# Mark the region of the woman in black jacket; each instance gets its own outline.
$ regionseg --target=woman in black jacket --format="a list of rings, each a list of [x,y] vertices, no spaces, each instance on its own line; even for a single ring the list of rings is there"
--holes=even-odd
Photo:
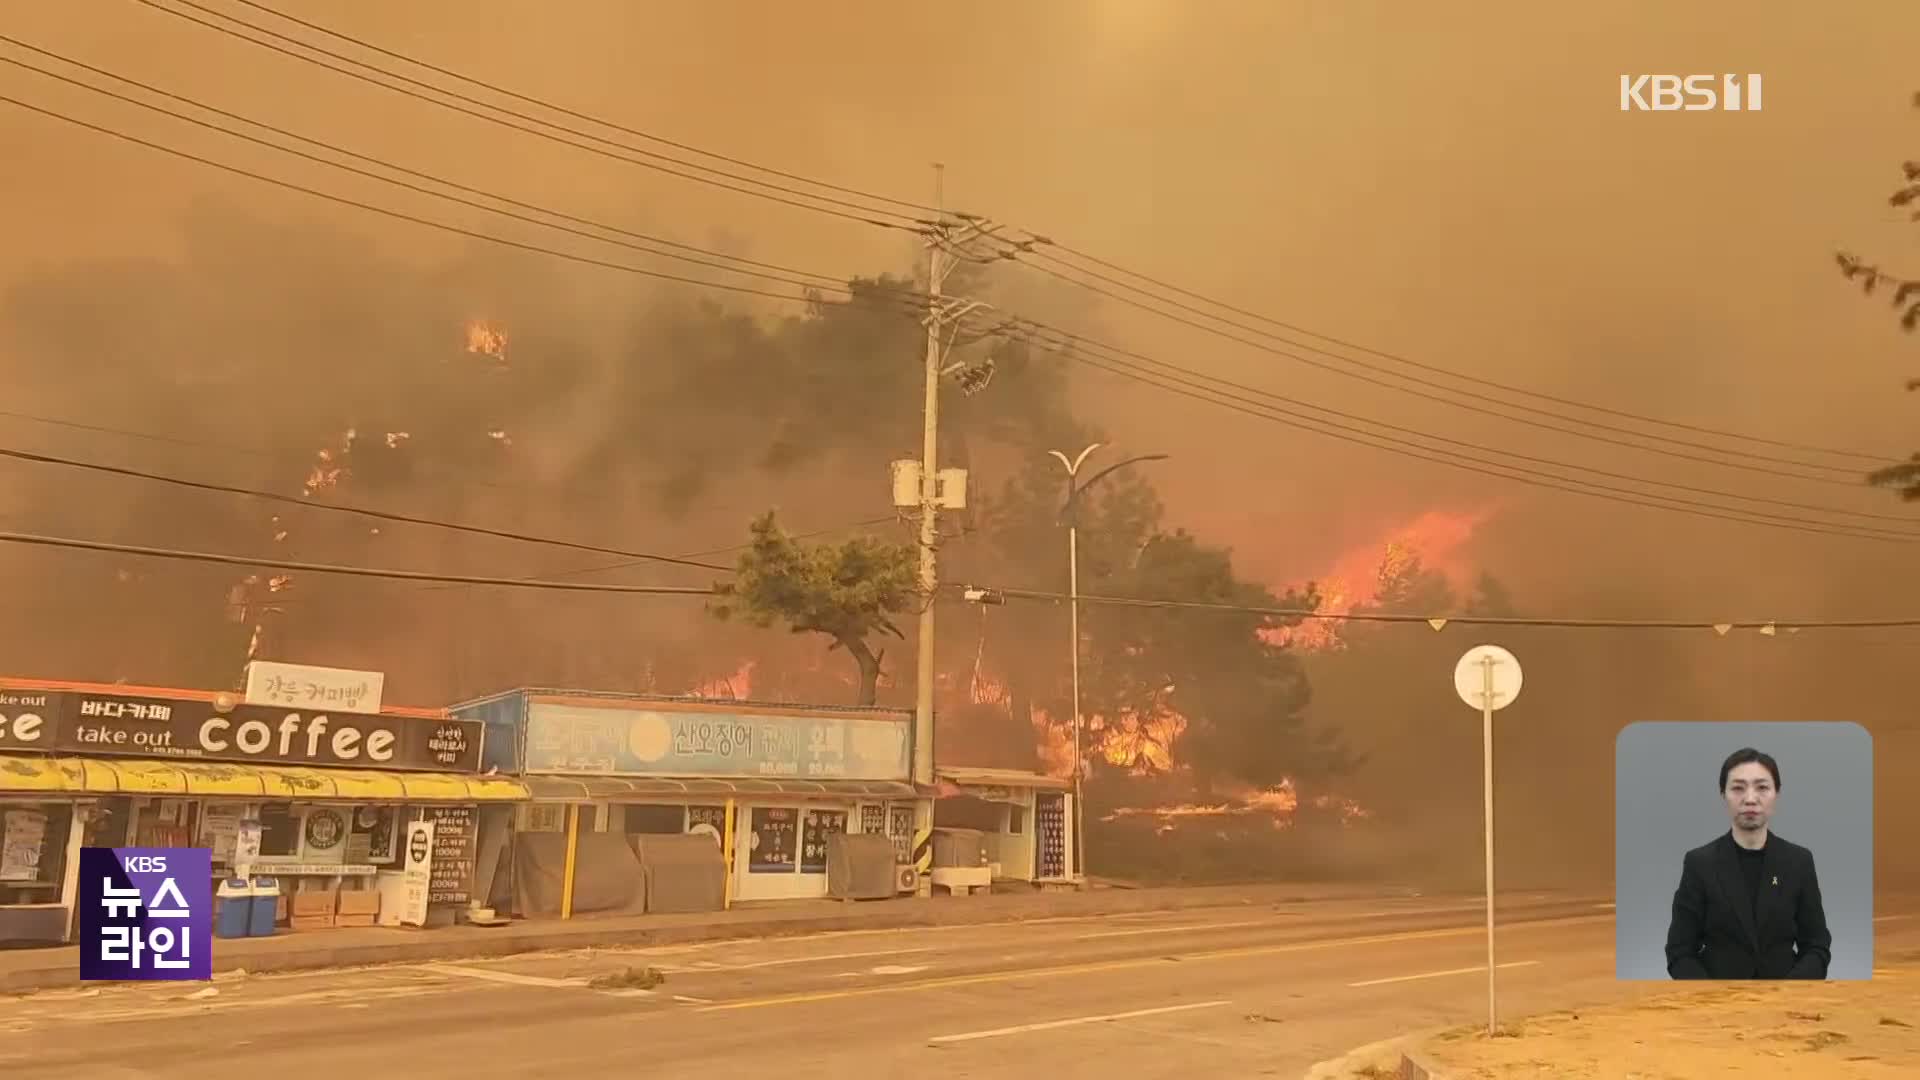
[[[1714,841],[1686,853],[1666,945],[1667,968],[1673,979],[1825,979],[1831,957],[1832,936],[1827,927],[1812,852],[1770,833],[1769,824],[1781,788],[1779,768],[1773,757],[1746,747],[1729,756],[1720,771],[1720,789],[1732,822],[1731,830]]]

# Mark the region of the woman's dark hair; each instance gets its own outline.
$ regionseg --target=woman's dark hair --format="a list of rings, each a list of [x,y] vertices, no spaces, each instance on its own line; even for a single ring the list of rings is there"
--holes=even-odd
[[[1732,769],[1740,765],[1758,762],[1771,774],[1776,791],[1782,790],[1779,767],[1773,757],[1756,749],[1749,747],[1736,750],[1727,758],[1721,767],[1719,777],[1719,791],[1725,792],[1729,775]]]

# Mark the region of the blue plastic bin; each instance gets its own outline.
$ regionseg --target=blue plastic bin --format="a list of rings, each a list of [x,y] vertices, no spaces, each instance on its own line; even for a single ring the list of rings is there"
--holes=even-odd
[[[238,878],[228,878],[221,883],[216,891],[215,935],[222,938],[236,938],[248,936],[253,902],[252,897],[252,888],[246,880]]]
[[[275,929],[279,890],[276,879],[271,877],[257,877],[252,880],[249,928],[250,936],[273,936]]]

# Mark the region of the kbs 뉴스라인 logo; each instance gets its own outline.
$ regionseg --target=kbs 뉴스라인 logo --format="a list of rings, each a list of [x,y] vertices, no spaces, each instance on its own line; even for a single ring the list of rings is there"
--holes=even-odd
[[[211,851],[205,848],[82,848],[80,854],[80,979],[90,981],[210,980],[213,902]]]

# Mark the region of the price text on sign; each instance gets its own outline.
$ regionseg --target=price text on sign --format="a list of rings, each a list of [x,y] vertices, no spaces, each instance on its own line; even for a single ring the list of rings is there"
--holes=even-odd
[[[81,980],[207,980],[211,978],[213,903],[211,851],[205,848],[108,848],[82,847],[79,872],[80,976]]]

